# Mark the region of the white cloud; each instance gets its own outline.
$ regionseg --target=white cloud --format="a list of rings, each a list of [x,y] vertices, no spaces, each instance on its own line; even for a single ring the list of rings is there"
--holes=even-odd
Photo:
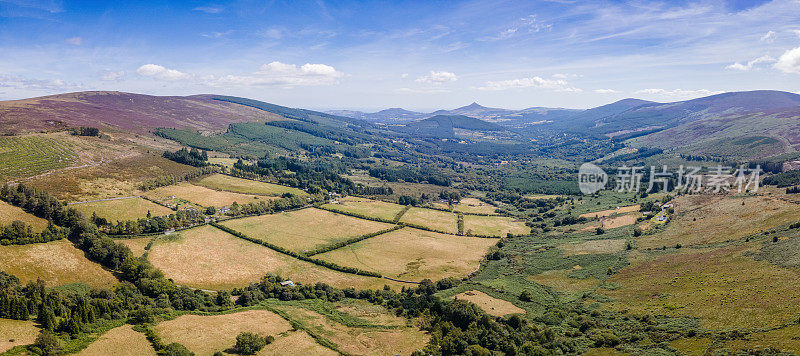
[[[573,74],[556,73],[551,76],[555,78],[562,79],[577,78],[582,77],[581,75]]]
[[[711,91],[706,89],[690,90],[676,89],[672,90],[668,90],[657,88],[650,88],[637,91],[636,90],[636,94],[642,94],[658,96],[670,99],[689,99],[713,95],[722,93],[725,91]]]
[[[112,71],[107,71],[101,74],[101,79],[105,81],[113,81],[118,80],[125,76],[125,71],[120,71],[116,72]]]
[[[221,32],[212,32],[209,34],[202,34],[203,37],[212,38],[220,38],[225,37],[229,35],[234,32],[231,30],[227,30],[229,31]]]
[[[210,77],[205,79],[206,84],[214,86],[236,85],[253,86],[270,86],[274,85],[283,86],[307,86],[330,85],[335,84],[345,75],[331,66],[323,64],[315,64],[307,63],[299,67],[296,65],[274,61],[261,66],[258,71],[248,75],[243,76],[229,75],[218,78]]]
[[[187,79],[191,77],[191,75],[173,69],[169,69],[163,66],[154,64],[145,64],[137,69],[136,73],[142,76],[149,77],[161,80],[172,81]]]
[[[609,94],[620,93],[620,91],[612,89],[594,89],[596,90],[592,90],[596,93],[605,94]]]
[[[431,71],[429,75],[420,77],[414,80],[419,83],[424,83],[441,84],[446,82],[450,82],[458,80],[458,78],[455,74],[451,72],[441,71]]]
[[[83,44],[82,40],[83,41],[81,37],[73,37],[65,40],[65,43],[77,46],[81,46]]]
[[[404,79],[408,77],[410,75],[407,73],[403,73],[402,75],[401,73],[401,78]]]
[[[568,87],[568,82],[562,79],[545,79],[538,76],[527,78],[523,78],[499,81],[487,81],[483,87],[479,87],[480,90],[504,90],[518,88],[540,88],[555,89],[563,91],[576,91],[577,88],[572,88]]]
[[[414,89],[405,87],[395,90],[400,93],[411,94],[432,94],[449,93],[450,91],[449,89],[441,88],[421,88]]]
[[[277,40],[282,38],[283,36],[283,30],[276,28],[273,27],[263,32],[262,35],[264,37]]]
[[[778,58],[777,62],[773,66],[774,68],[786,73],[793,73],[800,74],[800,47],[798,47],[787,51]]]
[[[725,67],[725,69],[732,69],[736,70],[747,71],[754,68],[754,66],[760,63],[764,63],[775,62],[776,60],[772,57],[768,55],[764,55],[747,62],[748,63],[744,64],[737,62],[732,64]]]
[[[214,14],[222,12],[223,8],[215,6],[202,6],[192,9],[195,11],[199,11],[211,14]]]
[[[776,32],[770,30],[764,35],[760,38],[760,41],[768,43],[773,43],[776,37]]]

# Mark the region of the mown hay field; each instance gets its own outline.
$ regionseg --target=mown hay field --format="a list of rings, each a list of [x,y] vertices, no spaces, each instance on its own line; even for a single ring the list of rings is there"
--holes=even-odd
[[[297,330],[283,333],[279,335],[275,338],[274,342],[266,346],[255,355],[262,356],[282,356],[287,354],[287,350],[291,350],[291,353],[298,355],[317,356],[337,356],[340,354],[335,351],[325,347],[316,342],[316,340],[306,332]]]
[[[390,228],[392,225],[384,223],[347,216],[316,208],[307,208],[301,210],[229,220],[222,223],[224,225],[247,235],[296,252],[301,252],[344,240]]]
[[[143,194],[149,198],[161,202],[166,201],[170,201],[169,197],[174,196],[179,199],[185,200],[204,207],[221,207],[230,205],[236,202],[239,204],[255,203],[267,199],[271,199],[268,197],[215,190],[185,182],[177,184],[158,188]]]
[[[391,221],[405,208],[401,205],[375,200],[364,198],[348,196],[338,200],[338,204],[331,203],[323,205],[324,208],[336,211],[370,217],[384,220]]]
[[[638,255],[629,267],[623,269],[611,278],[612,282],[619,283],[620,287],[614,290],[604,290],[600,292],[614,299],[616,308],[628,309],[637,314],[664,314],[674,316],[687,316],[700,318],[702,326],[710,328],[763,328],[777,326],[787,322],[793,322],[800,311],[800,281],[795,270],[782,268],[765,261],[757,261],[748,255],[747,251],[753,251],[761,244],[752,243],[744,245],[697,249],[683,248],[671,253],[649,258],[646,254]]]
[[[593,218],[602,218],[607,217],[618,214],[625,214],[639,211],[641,205],[633,205],[631,206],[624,206],[606,210],[588,213],[581,214],[580,217]]]
[[[270,336],[276,337],[280,334],[292,329],[290,323],[273,312],[266,310],[249,310],[218,315],[183,315],[176,318],[158,323],[155,327],[156,332],[166,344],[174,342],[180,343],[199,356],[211,355],[218,351],[228,350],[235,345],[237,335],[242,332],[252,332],[263,337]]]
[[[133,330],[133,325],[123,325],[110,330],[100,336],[86,348],[75,355],[82,356],[110,355],[121,356],[148,356],[146,355],[155,356],[156,354],[150,343],[146,338],[144,334]]]
[[[638,239],[639,246],[643,248],[655,248],[665,246],[674,246],[679,243],[684,246],[713,243],[738,239],[775,227],[797,221],[800,216],[800,205],[773,198],[761,196],[743,197],[703,196],[684,196],[674,199],[676,212],[671,221],[662,232],[650,235],[645,235]]]
[[[40,232],[48,226],[47,220],[39,218],[33,215],[26,213],[23,209],[9,204],[3,201],[0,201],[0,225],[10,225],[13,221],[18,220],[23,222],[31,226],[35,232]]]
[[[279,196],[285,193],[290,193],[296,195],[308,195],[304,191],[296,188],[263,182],[240,178],[219,174],[213,174],[194,181],[193,183],[210,189],[217,190],[256,195]]]
[[[35,325],[33,321],[27,321],[4,319],[0,319],[0,354],[14,347],[24,345],[32,344],[39,333],[39,329]]]
[[[424,347],[430,337],[416,327],[401,327],[385,329],[379,328],[372,328],[350,327],[332,320],[321,314],[299,306],[285,305],[274,307],[286,314],[292,320],[299,323],[310,330],[315,334],[335,344],[337,348],[348,354],[363,355],[402,355],[409,354]]]
[[[412,207],[404,214],[400,220],[400,222],[422,226],[434,230],[454,234],[458,233],[458,219],[456,214],[437,210]]]
[[[455,295],[453,299],[459,299],[471,302],[477,305],[486,312],[491,315],[498,316],[503,316],[511,314],[525,314],[525,310],[516,306],[508,301],[496,298],[477,290],[471,290]]]
[[[426,278],[437,280],[448,277],[463,277],[476,270],[489,247],[496,243],[497,239],[457,236],[431,232],[408,227],[370,238],[314,257],[342,265],[378,272],[388,277],[411,281],[419,281]]]
[[[387,285],[396,286],[400,285],[381,278],[359,276],[335,271],[293,258],[257,244],[238,238],[211,226],[202,226],[159,238],[151,246],[148,255],[148,259],[178,284],[201,289],[220,290],[246,286],[250,283],[258,281],[267,273],[278,274],[293,281],[308,284],[323,282],[339,288],[353,287],[357,289],[377,289]]]
[[[497,208],[494,205],[488,204],[476,198],[462,198],[459,203],[454,206],[454,211],[465,213],[480,214],[490,214],[494,215]]]
[[[40,278],[46,282],[48,286],[56,286],[71,283],[81,282],[97,288],[109,287],[117,283],[117,279],[109,272],[85,258],[84,253],[75,247],[67,240],[59,240],[54,242],[20,245],[0,246],[0,270],[16,276],[24,283],[35,281]]]
[[[464,232],[466,235],[493,236],[499,237],[506,236],[509,232],[516,235],[529,234],[530,228],[526,226],[524,222],[510,217],[490,216],[464,215]]]
[[[87,217],[91,217],[94,213],[99,217],[105,218],[111,222],[132,220],[136,220],[147,217],[148,211],[153,216],[162,216],[174,213],[174,211],[170,209],[139,197],[120,199],[71,204],[69,206],[83,213]]]

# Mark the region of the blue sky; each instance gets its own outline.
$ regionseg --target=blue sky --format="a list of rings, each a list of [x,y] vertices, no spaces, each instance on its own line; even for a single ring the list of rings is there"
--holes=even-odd
[[[457,107],[476,101],[487,106],[517,108],[537,106],[582,108],[595,106],[630,97],[659,101],[678,101],[725,91],[770,89],[800,92],[800,0],[750,1],[449,1],[184,1],[66,1],[0,0],[0,99],[14,99],[81,90],[116,90],[161,95],[212,93],[243,96],[295,107],[318,109],[352,109],[373,110],[394,107],[422,110]]]

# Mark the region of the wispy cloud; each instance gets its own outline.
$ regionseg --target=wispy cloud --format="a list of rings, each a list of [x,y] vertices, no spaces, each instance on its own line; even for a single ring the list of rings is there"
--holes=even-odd
[[[203,37],[212,38],[216,39],[226,37],[233,33],[233,30],[227,30],[229,31],[221,32],[215,32],[207,33],[202,34]]]
[[[772,57],[768,55],[763,55],[747,62],[744,64],[737,62],[732,64],[725,67],[725,69],[730,69],[744,71],[748,71],[754,68],[757,64],[764,63],[769,63],[777,61]]]
[[[425,76],[418,77],[415,81],[419,83],[441,84],[443,83],[457,81],[458,79],[455,73],[443,71],[431,71],[429,75]]]
[[[11,88],[21,90],[45,91],[49,92],[56,91],[75,90],[82,89],[81,85],[60,79],[36,79],[10,75],[0,75],[0,88]]]
[[[705,89],[690,90],[678,89],[669,90],[658,88],[649,88],[636,91],[636,94],[642,94],[656,96],[672,100],[681,99],[690,99],[723,93],[725,91],[713,91]]]
[[[80,46],[83,44],[83,39],[80,37],[73,37],[65,40],[65,44],[66,43],[71,45]]]
[[[555,89],[553,90],[568,92],[581,92],[581,89],[570,87],[568,81],[561,79],[547,79],[537,76],[522,78],[497,81],[486,81],[483,87],[478,87],[479,90],[506,90],[511,89],[534,88]]]
[[[597,89],[593,90],[593,92],[601,94],[608,94],[621,93],[620,91],[612,89]]]
[[[125,75],[125,71],[104,71],[101,75],[101,80],[106,81],[116,81],[122,79]]]
[[[200,6],[193,9],[194,11],[198,11],[210,14],[216,14],[221,12],[225,9],[224,8],[219,6]]]
[[[536,33],[542,31],[549,31],[553,28],[551,24],[545,24],[538,22],[535,15],[530,15],[519,19],[511,26],[496,34],[478,38],[479,41],[496,41],[509,39],[516,36],[524,34]]]
[[[771,30],[770,30],[760,38],[760,41],[763,42],[769,43],[773,43],[776,37],[776,32]]]

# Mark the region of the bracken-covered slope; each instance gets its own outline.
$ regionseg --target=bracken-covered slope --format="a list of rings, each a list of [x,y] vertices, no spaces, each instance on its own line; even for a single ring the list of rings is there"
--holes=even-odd
[[[209,96],[155,96],[118,92],[95,91],[62,94],[29,99],[0,102],[0,134],[13,134],[64,129],[68,127],[90,126],[144,133],[159,127],[167,127],[205,131],[214,131],[225,130],[230,123],[257,121],[269,121],[279,118],[277,115],[250,107],[224,101],[214,100]]]

